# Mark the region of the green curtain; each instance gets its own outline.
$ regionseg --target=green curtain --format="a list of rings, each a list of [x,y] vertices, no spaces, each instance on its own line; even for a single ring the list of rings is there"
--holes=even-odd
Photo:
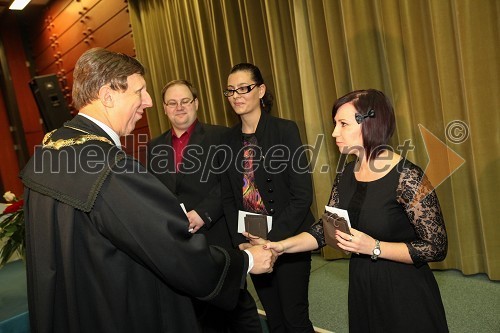
[[[323,210],[329,195],[339,157],[338,151],[330,135],[333,129],[331,110],[334,100],[353,89],[374,88],[384,91],[392,100],[396,110],[397,128],[392,143],[395,148],[407,142],[412,148],[406,156],[423,168],[434,169],[437,181],[436,187],[445,218],[449,239],[449,251],[445,261],[431,264],[435,269],[457,269],[466,274],[485,273],[493,280],[500,280],[500,227],[497,222],[500,205],[494,203],[495,194],[500,187],[500,135],[497,127],[500,123],[500,62],[500,2],[495,0],[180,0],[130,0],[132,28],[138,57],[148,69],[147,82],[156,107],[149,111],[148,118],[151,135],[155,137],[170,126],[162,110],[160,92],[165,82],[181,78],[188,79],[198,88],[200,96],[199,120],[213,124],[233,125],[237,120],[222,94],[230,67],[245,60],[259,66],[269,87],[276,98],[272,114],[297,121],[304,142],[310,145],[312,174],[316,199],[313,208],[318,217]],[[327,248],[323,254],[328,258],[342,257],[339,252]]]

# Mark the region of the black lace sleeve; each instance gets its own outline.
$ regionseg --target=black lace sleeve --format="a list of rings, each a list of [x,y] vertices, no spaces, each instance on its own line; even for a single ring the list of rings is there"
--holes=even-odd
[[[424,172],[417,166],[407,161],[404,169],[401,174],[397,191],[397,195],[398,201],[402,204],[407,215],[415,230],[417,237],[418,238],[406,244],[409,250],[410,256],[415,264],[420,264],[433,261],[441,261],[446,257],[447,251],[447,235],[443,218],[437,196],[433,187]]]
[[[314,224],[313,224],[308,232],[315,238],[320,248],[325,247],[326,243],[324,235],[322,220],[320,219]],[[337,187],[340,180],[341,173],[338,173],[335,179],[333,184],[329,201],[328,206],[337,207],[339,200],[339,196]]]

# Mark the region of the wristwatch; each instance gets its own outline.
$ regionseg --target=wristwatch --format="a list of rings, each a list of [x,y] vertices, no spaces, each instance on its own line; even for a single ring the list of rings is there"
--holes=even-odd
[[[381,253],[380,245],[380,241],[379,240],[375,240],[376,244],[375,243],[375,247],[372,252],[371,259],[373,260],[377,260]]]

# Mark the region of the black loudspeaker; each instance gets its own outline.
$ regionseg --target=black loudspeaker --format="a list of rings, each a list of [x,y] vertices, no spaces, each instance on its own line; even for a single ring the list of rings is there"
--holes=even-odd
[[[46,131],[48,132],[61,127],[63,123],[71,119],[72,117],[66,101],[63,94],[56,75],[52,74],[34,77],[29,83],[42,117]]]

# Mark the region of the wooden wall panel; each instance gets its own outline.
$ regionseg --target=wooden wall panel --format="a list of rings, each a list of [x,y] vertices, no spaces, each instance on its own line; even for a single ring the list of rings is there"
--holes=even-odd
[[[46,72],[47,67],[62,57],[65,53],[76,45],[82,42],[92,31],[101,26],[104,22],[126,6],[123,0],[109,0],[98,2],[98,0],[88,0],[84,2],[80,1],[70,2],[57,17],[52,20],[50,16],[45,20],[49,20],[49,24],[45,29],[51,33],[48,39],[44,37],[42,42],[34,41],[33,45],[46,45],[45,49],[39,53],[34,53],[38,72]],[[104,10],[103,5],[108,3],[118,8],[111,10]],[[97,21],[90,18],[95,16],[99,18]],[[92,23],[93,29],[89,23]]]
[[[75,25],[79,23],[84,25],[84,20],[88,12],[89,7],[83,6],[81,2],[73,1],[65,8],[63,12],[52,20],[49,27],[52,33],[57,37],[56,39],[64,34]],[[98,0],[93,0],[90,5],[93,6]]]
[[[128,11],[128,7],[126,2],[122,0],[107,0],[105,1],[101,1],[95,4],[95,6],[90,10],[87,13],[82,19],[82,23],[86,23],[89,28],[94,31],[97,30],[124,9]],[[109,27],[111,25],[106,25]],[[122,27],[121,25],[118,27]]]
[[[113,22],[118,27],[127,27],[129,24],[129,19],[127,6],[123,0],[106,0],[98,3],[83,15],[79,17],[79,20],[63,33],[54,43],[56,46],[56,50],[59,55],[54,54],[54,58],[61,58],[67,50],[71,50],[76,45],[84,43],[92,47],[92,34],[97,31],[106,24],[109,20],[113,20],[115,15],[122,11],[127,11],[126,22]],[[105,38],[114,42],[115,39],[113,35],[106,35]],[[119,34],[123,34],[122,29],[111,29]],[[74,65],[74,62],[69,61],[66,67]],[[104,7],[105,6],[110,6],[111,10]]]
[[[124,36],[107,47],[109,50],[117,52],[121,52],[133,57],[137,56],[136,55],[136,52],[132,33],[129,33]]]
[[[88,14],[88,11],[94,7],[100,0],[81,0],[77,1],[73,0],[58,0],[51,2],[50,6],[45,9],[35,21],[32,26],[40,28],[40,32],[33,40],[32,50],[35,57],[39,57],[41,53],[45,52],[47,48],[51,47],[54,49],[58,49],[58,43],[57,39],[68,29],[77,22],[83,23]]]
[[[52,35],[51,31],[48,29],[44,29],[40,38],[36,39],[35,38],[35,43],[31,46],[33,55],[38,56],[48,48],[52,43],[53,42]]]
[[[80,55],[87,50],[93,47],[106,47],[115,44],[116,51],[136,54],[131,43],[115,43],[131,32],[131,29],[128,12],[127,2],[123,0],[84,0],[69,2],[47,28],[59,33],[50,36],[51,41],[50,46],[38,55],[34,54],[37,75],[42,75],[55,73],[59,77],[65,96],[70,96],[72,79],[68,77]],[[116,49],[116,46],[126,48],[121,50]],[[43,44],[33,40],[32,44]],[[68,99],[67,103],[71,105],[72,100]],[[60,7],[61,1],[57,1]],[[52,12],[47,9],[47,13]]]
[[[61,70],[61,66],[59,61],[52,63],[50,66],[46,67],[44,71],[37,71],[37,73],[56,73],[60,71]]]
[[[113,51],[135,56],[135,51],[127,4],[127,0],[57,0],[49,3],[48,7],[41,15],[43,19],[35,20],[37,26],[31,26],[31,30],[41,32],[32,34],[36,36],[30,43],[36,71],[36,75],[57,74],[61,87],[71,109],[71,91],[73,80],[72,73],[76,62],[83,52],[94,47],[103,47]],[[137,125],[133,135],[143,134],[149,138],[149,130],[146,116]],[[138,140],[131,138],[126,150],[139,158]],[[72,108],[72,113],[77,113]]]
[[[29,154],[32,155],[34,147],[41,143],[44,134],[40,119],[40,114],[28,84],[33,75],[57,74],[64,94],[70,104],[71,100],[72,74],[77,58],[84,52],[92,47],[103,47],[135,57],[135,52],[126,0],[53,0],[44,8],[24,21],[30,39],[27,45],[22,44],[23,39],[17,29],[17,22],[6,22],[7,15],[2,16],[1,26],[7,27],[0,35],[7,50],[7,58],[15,93],[15,97],[24,129],[24,135]],[[22,185],[17,176],[20,168],[9,127],[9,121],[3,101],[0,94],[0,154],[3,160],[0,169],[0,176],[5,189],[10,190],[19,195],[22,193]],[[149,130],[146,115],[137,125],[133,135],[126,138],[126,151],[145,163],[145,145],[149,138]],[[32,74],[26,66],[27,59],[33,59]],[[29,53],[25,54],[25,46]]]
[[[33,39],[32,52],[34,56],[38,56],[40,54],[54,42],[55,38],[55,34],[53,31],[54,27],[53,20],[69,5],[74,1],[72,0],[56,0],[51,2],[50,6],[45,8],[40,14],[33,19],[32,26],[37,28],[35,29],[30,29],[32,34],[35,38]]]
[[[52,21],[62,13],[68,5],[69,6],[72,2],[76,2],[78,3],[80,1],[68,0],[54,0],[50,2],[50,6],[48,6],[43,14],[43,16],[45,23],[45,27],[49,25]]]
[[[96,45],[103,45],[107,47],[131,32],[131,27],[129,21],[129,15],[128,11],[125,7],[123,10],[119,12],[116,16],[112,17],[106,24],[91,34],[84,42],[88,43],[92,47]],[[108,28],[114,26],[118,26],[126,28],[122,30],[114,29],[110,29]]]
[[[57,54],[57,50],[53,47],[48,47],[38,56],[36,58],[36,65],[35,70],[38,72],[45,72],[47,67],[48,67],[55,63],[55,62],[58,58]]]

